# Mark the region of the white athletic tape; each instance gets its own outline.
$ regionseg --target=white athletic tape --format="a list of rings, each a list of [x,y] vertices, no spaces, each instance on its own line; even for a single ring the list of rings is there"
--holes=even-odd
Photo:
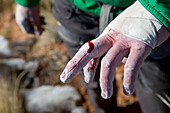
[[[140,1],[136,1],[135,3],[124,11],[109,24],[105,30],[102,35],[104,35],[108,32],[108,28],[113,29],[113,30],[121,33],[129,37],[143,42],[153,48],[156,46],[157,40],[157,32],[162,26],[162,24],[149,12],[138,2]]]

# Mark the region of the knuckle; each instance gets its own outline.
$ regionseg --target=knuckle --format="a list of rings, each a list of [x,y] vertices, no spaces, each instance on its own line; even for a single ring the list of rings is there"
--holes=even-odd
[[[133,46],[134,50],[139,51],[140,51],[146,48],[146,44],[145,44],[142,42],[138,42],[140,41],[136,42]]]
[[[140,51],[144,49],[144,47],[140,45],[141,46],[136,45],[138,46],[133,46],[135,51]]]
[[[112,66],[112,62],[109,60],[105,58],[103,58],[101,62],[104,68],[111,68]]]
[[[126,71],[125,69],[127,75],[131,75],[135,70],[134,67],[127,66],[125,67]]]

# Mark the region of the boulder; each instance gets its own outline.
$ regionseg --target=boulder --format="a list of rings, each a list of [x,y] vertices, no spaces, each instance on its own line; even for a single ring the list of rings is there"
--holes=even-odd
[[[26,103],[26,108],[29,113],[64,113],[78,113],[78,111],[80,111],[79,113],[86,113],[84,108],[79,106],[81,108],[77,108],[77,107],[76,103],[81,101],[81,96],[78,92],[74,87],[68,85],[66,86],[61,86],[57,85],[59,86],[43,86],[31,89],[32,90],[28,90],[22,91],[22,93],[24,96]]]

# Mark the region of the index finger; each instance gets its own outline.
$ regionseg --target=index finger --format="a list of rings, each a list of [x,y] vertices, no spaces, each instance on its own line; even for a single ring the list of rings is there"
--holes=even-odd
[[[76,54],[68,63],[65,68],[63,72],[60,76],[60,80],[65,83],[65,82],[69,82],[78,72],[80,70],[90,61],[90,59],[98,57],[105,53],[110,49],[112,45],[112,41],[110,40],[108,39],[110,39],[110,35],[106,35],[102,37],[101,37],[86,43],[82,46]]]

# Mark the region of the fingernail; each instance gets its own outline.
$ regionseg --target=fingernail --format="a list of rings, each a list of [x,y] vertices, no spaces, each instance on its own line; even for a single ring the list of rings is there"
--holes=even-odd
[[[129,92],[126,91],[123,85],[123,91],[125,95],[129,96],[130,95]]]
[[[90,82],[88,77],[85,76],[85,82],[88,83]]]
[[[105,99],[109,99],[111,97],[111,93],[110,95],[109,92],[105,90],[102,90],[101,96]]]
[[[104,99],[108,99],[108,95],[107,92],[102,92],[101,95]]]
[[[123,86],[123,91],[125,95],[129,96],[135,91],[132,89],[135,89],[129,86],[128,88],[127,88]]]
[[[64,83],[66,82],[66,73],[64,71],[60,76],[60,80]]]
[[[42,32],[40,31],[35,31],[35,35],[40,36]]]

